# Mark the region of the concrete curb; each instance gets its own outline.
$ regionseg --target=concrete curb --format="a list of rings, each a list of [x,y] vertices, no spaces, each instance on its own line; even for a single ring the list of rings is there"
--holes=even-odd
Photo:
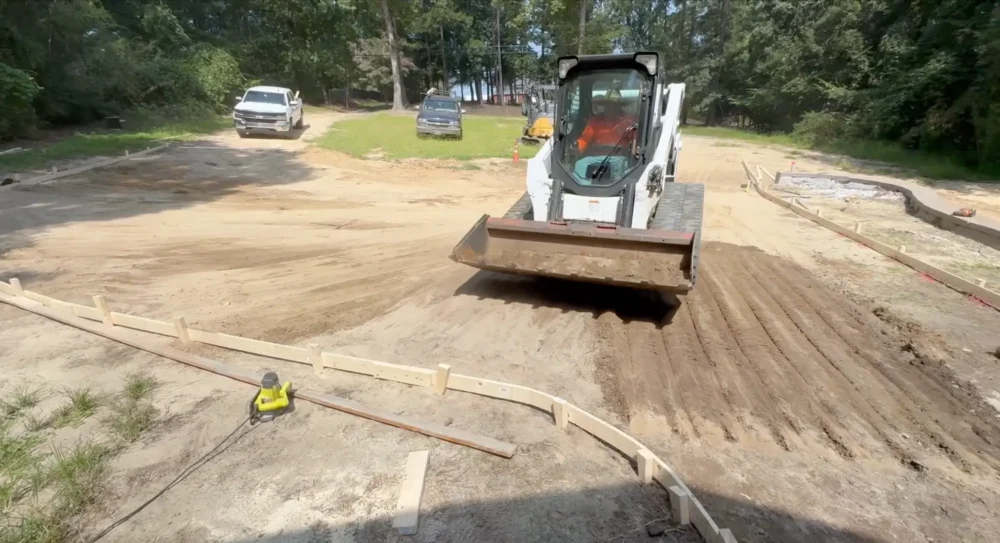
[[[819,173],[815,174],[796,172],[777,172],[776,184],[784,178],[801,179],[813,179],[817,178],[828,179],[842,183],[853,182],[872,185],[904,194],[907,212],[914,216],[939,228],[951,231],[959,235],[991,247],[1000,251],[1000,222],[989,218],[978,216],[970,218],[957,217],[951,214],[959,208],[944,199],[933,189],[902,180],[892,182]]]

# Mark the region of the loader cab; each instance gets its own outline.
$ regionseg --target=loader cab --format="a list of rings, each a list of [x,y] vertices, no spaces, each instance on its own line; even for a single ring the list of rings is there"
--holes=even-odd
[[[642,174],[647,160],[646,154],[651,152],[653,95],[658,75],[659,61],[657,53],[640,52],[629,54],[561,57],[558,62],[559,72],[557,94],[556,135],[553,141],[551,175],[553,183],[553,205],[549,208],[550,220],[557,220],[560,214],[558,196],[560,192],[593,197],[622,196],[623,203],[632,200],[636,183]],[[625,225],[627,217],[619,217]]]

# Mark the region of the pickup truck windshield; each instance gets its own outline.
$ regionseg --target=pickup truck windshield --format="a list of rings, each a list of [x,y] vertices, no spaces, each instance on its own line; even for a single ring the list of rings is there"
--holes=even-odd
[[[423,105],[423,111],[437,111],[458,113],[458,105],[456,101],[435,99],[426,99]]]
[[[281,105],[287,105],[285,102],[285,94],[276,92],[252,91],[248,91],[243,99],[243,102],[263,103]]]

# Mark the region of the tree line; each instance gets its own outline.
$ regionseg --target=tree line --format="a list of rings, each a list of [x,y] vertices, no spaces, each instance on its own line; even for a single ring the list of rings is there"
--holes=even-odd
[[[971,165],[1000,166],[1000,8],[994,0],[497,0],[0,0],[0,137],[18,136],[41,122],[53,125],[81,123],[129,111],[150,110],[178,116],[229,107],[234,92],[255,82],[295,87],[311,102],[342,102],[360,91],[374,93],[403,107],[429,88],[454,89],[473,101],[503,102],[533,82],[553,82],[557,56],[651,49],[660,53],[667,78],[688,83],[685,118],[712,125],[731,125],[764,132],[793,132],[813,144],[852,138],[890,140],[905,146],[957,155]]]

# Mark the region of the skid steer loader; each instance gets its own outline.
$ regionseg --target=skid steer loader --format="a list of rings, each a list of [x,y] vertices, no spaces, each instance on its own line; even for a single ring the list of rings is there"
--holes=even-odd
[[[681,141],[679,125],[685,85],[665,83],[657,53],[641,53],[568,57],[559,58],[555,134],[527,164],[527,191],[501,219],[484,215],[457,245],[450,256],[455,261],[488,270],[553,277],[684,293],[695,285],[700,247],[704,185],[674,182]]]

